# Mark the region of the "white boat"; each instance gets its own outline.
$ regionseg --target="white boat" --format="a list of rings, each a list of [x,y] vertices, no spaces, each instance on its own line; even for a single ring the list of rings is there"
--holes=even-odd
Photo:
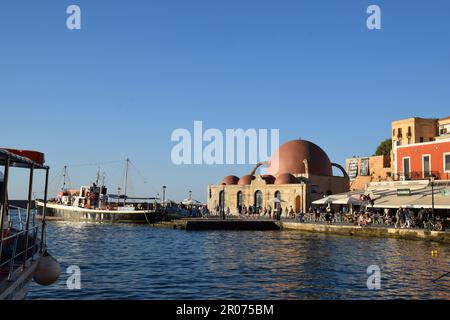
[[[157,198],[140,198],[127,196],[127,178],[125,181],[125,194],[108,194],[107,189],[103,182],[100,187],[100,172],[97,173],[97,181],[90,186],[82,186],[78,189],[67,189],[65,179],[68,175],[67,166],[62,170],[64,179],[62,190],[57,194],[55,198],[46,203],[47,219],[77,221],[110,222],[119,222],[152,223],[161,218],[161,206],[156,203]],[[38,211],[38,215],[41,216],[43,211],[44,205],[43,201],[36,200],[36,207]],[[128,177],[128,167],[131,160],[126,159],[125,176]]]

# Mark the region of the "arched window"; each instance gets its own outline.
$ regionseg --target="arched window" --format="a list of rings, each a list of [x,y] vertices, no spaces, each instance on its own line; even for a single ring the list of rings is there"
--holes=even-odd
[[[225,204],[224,191],[222,191],[224,190],[220,191],[219,196],[219,205],[221,209],[224,209],[225,208]]]
[[[295,200],[295,211],[296,213],[300,213],[302,211],[301,204],[301,197],[298,195]]]
[[[255,192],[254,197],[254,203],[256,207],[256,209],[263,206],[263,193],[259,190]]]
[[[243,204],[243,202],[242,191],[238,191],[237,194],[237,208],[239,213],[241,213],[242,208]]]

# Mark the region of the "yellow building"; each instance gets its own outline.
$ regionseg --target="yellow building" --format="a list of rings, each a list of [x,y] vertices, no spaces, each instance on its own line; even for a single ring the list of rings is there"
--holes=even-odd
[[[438,136],[438,119],[428,119],[415,117],[406,119],[399,120],[392,122],[392,146],[410,144],[433,141],[435,140],[436,136]]]
[[[450,138],[450,117],[445,117],[447,118],[443,118],[438,121],[439,131],[439,136],[436,137],[436,139],[445,139]]]
[[[241,213],[245,208],[255,210],[274,209],[279,205],[285,213],[286,208],[297,213],[306,211],[311,206],[311,202],[331,194],[347,192],[349,188],[349,181],[348,176],[342,167],[331,162],[326,153],[319,147],[313,143],[305,140],[293,140],[282,145],[272,156],[268,162],[257,164],[250,174],[239,177],[232,175],[225,177],[221,183],[208,186],[207,204],[210,211],[228,211],[232,214]],[[267,175],[256,174],[257,169],[262,165],[267,165]],[[332,166],[342,171],[342,176],[333,176]]]

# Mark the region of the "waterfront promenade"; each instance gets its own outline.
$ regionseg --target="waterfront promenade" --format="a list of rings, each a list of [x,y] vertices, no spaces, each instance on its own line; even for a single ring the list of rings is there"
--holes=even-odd
[[[446,231],[433,231],[415,228],[413,229],[402,229],[381,225],[357,226],[357,225],[342,223],[329,224],[323,223],[300,222],[293,220],[281,220],[281,229],[286,230],[295,230],[307,232],[324,233],[347,236],[375,237],[404,239],[413,240],[421,240],[441,242],[446,243],[450,243],[450,232]]]
[[[391,226],[377,224],[365,226],[360,226],[348,223],[340,222],[329,224],[322,222],[301,222],[295,219],[282,219],[279,221],[267,218],[256,217],[250,218],[246,217],[230,216],[223,220],[216,216],[212,216],[205,218],[185,218],[153,224],[154,227],[161,227],[186,230],[190,231],[211,230],[287,230],[316,233],[323,233],[354,237],[367,237],[394,238],[412,240],[434,241],[445,243],[450,243],[450,231],[434,231],[416,228],[406,229],[395,228]]]

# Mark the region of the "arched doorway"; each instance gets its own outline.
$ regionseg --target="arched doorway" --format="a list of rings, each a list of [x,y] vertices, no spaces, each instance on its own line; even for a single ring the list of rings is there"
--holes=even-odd
[[[219,209],[220,211],[224,210],[225,206],[225,202],[224,191],[222,191],[224,190],[220,191],[219,196]]]
[[[237,196],[237,209],[239,214],[240,214],[242,210],[243,202],[242,191],[238,191]]]
[[[281,206],[281,201],[282,201],[281,197],[281,193],[280,191],[276,191],[274,195],[274,199],[275,198],[279,200],[279,202],[275,202],[274,205],[275,209],[279,209],[277,208]]]
[[[301,199],[300,195],[298,195],[295,200],[295,211],[296,213],[300,213],[302,211],[301,204]]]
[[[254,203],[256,210],[263,206],[263,195],[262,191],[259,190],[255,192],[254,197]]]

